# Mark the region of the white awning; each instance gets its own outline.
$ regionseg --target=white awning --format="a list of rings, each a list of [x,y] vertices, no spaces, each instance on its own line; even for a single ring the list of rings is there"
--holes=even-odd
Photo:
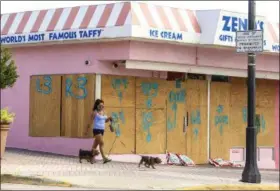
[[[166,63],[160,62],[150,62],[142,61],[126,60],[125,65],[126,68],[129,69],[149,70],[154,71],[168,71],[173,72],[194,73],[198,74],[215,75],[219,75],[237,77],[247,77],[247,70],[237,69],[218,68],[216,67],[198,66],[183,64]],[[267,79],[279,80],[279,72],[272,72],[256,71],[256,78]]]

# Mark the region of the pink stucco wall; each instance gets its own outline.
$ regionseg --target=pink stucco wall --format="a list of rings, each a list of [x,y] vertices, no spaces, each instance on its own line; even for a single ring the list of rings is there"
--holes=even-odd
[[[128,59],[129,43],[121,42],[122,43],[99,44],[90,44],[50,46],[42,47],[17,48],[13,52],[13,56],[17,64],[20,77],[13,88],[1,91],[1,108],[7,106],[17,115],[8,136],[7,147],[24,148],[34,150],[58,153],[69,155],[77,155],[78,148],[89,148],[92,143],[92,139],[80,139],[58,138],[40,138],[28,137],[29,125],[29,94],[30,76],[36,74],[60,74],[83,73],[106,73],[120,75],[127,75],[152,77],[152,73],[148,71],[128,71],[123,68],[114,69],[111,64],[108,64],[98,61],[99,59],[108,60],[121,60]],[[85,66],[84,61],[89,58],[92,62],[92,66]]]
[[[231,50],[200,48],[159,43],[137,42],[125,41],[127,42],[118,42],[68,45],[59,45],[35,47],[18,48],[13,50],[13,55],[18,67],[20,77],[13,88],[1,91],[1,107],[9,106],[12,111],[16,112],[17,117],[9,133],[7,144],[8,147],[23,148],[34,150],[57,153],[68,155],[77,155],[78,148],[89,148],[92,143],[92,139],[54,138],[40,138],[28,137],[29,123],[29,83],[31,75],[44,74],[61,74],[84,73],[94,73],[124,75],[147,77],[151,77],[153,72],[147,71],[127,70],[123,68],[114,69],[111,64],[105,61],[114,60],[127,60],[125,59],[175,63],[195,65],[194,64],[217,67],[234,68],[245,69],[247,60],[246,56],[238,54]],[[257,69],[265,71],[279,71],[279,59],[277,56],[259,55],[257,61]],[[134,155],[126,155],[124,156],[115,155],[111,157],[116,160],[137,161],[138,157]],[[278,113],[275,117],[275,129],[279,132],[279,98],[278,103],[277,109]],[[277,145],[280,133],[276,133],[275,150],[279,152],[279,144]],[[92,65],[88,66],[84,64],[84,60],[91,60]],[[274,153],[277,158],[278,153]],[[165,155],[160,155],[163,159]]]
[[[206,66],[215,67],[227,68],[240,69],[247,69],[247,58],[246,54],[240,54],[236,53],[234,49],[207,48],[200,47],[182,46],[167,44],[159,43],[137,42],[131,42],[130,57],[133,60],[141,60],[150,61],[165,62],[182,64]],[[279,55],[257,55],[257,61],[256,70],[263,71],[279,72]]]

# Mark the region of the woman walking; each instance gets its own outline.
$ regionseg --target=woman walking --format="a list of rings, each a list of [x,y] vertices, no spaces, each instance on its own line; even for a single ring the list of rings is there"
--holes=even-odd
[[[107,158],[104,153],[104,141],[103,139],[105,127],[105,123],[112,121],[112,117],[109,117],[105,115],[104,108],[104,101],[100,99],[97,99],[95,102],[93,109],[93,111],[90,118],[91,122],[93,121],[93,130],[94,142],[92,147],[93,151],[97,149],[97,146],[99,146],[100,152],[102,156],[104,164],[111,161],[111,159]],[[89,129],[90,127],[90,123],[88,127]]]

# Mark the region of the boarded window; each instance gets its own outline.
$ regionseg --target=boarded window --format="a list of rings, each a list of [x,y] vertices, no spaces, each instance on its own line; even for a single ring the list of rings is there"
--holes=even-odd
[[[61,95],[61,76],[57,75],[50,76],[49,74],[44,76],[32,76],[30,83],[30,114],[29,135],[35,137],[53,137],[60,136],[60,125]]]

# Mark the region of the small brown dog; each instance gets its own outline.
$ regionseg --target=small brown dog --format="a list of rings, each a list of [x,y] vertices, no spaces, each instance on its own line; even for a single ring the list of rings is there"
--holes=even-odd
[[[160,164],[162,162],[160,158],[156,157],[145,156],[141,156],[141,159],[138,166],[139,168],[141,164],[144,163],[144,166],[148,168],[150,168],[151,165],[153,169],[155,169],[154,165],[156,164]]]
[[[94,157],[98,155],[99,155],[99,151],[97,150],[90,150],[92,151],[84,150],[80,149],[79,152],[79,159],[80,163],[82,163],[82,159],[84,159],[91,163],[92,165],[94,162]]]

